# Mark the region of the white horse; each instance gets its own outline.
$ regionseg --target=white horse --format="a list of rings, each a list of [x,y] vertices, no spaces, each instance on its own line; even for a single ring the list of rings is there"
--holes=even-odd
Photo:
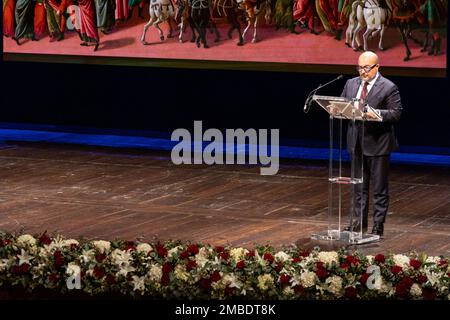
[[[384,0],[388,7],[380,6],[380,0],[357,0],[352,5],[352,10],[349,19],[349,24],[346,33],[346,44],[352,43],[352,48],[357,52],[361,46],[361,43],[359,37],[359,33],[363,28],[367,26],[367,28],[363,35],[364,45],[364,51],[368,51],[368,42],[369,38],[373,38],[379,34],[380,38],[378,46],[380,50],[384,50],[383,43],[383,37],[389,21],[392,15],[392,6],[390,0]]]
[[[143,45],[149,44],[145,40],[146,33],[148,28],[152,25],[158,29],[161,41],[164,40],[163,32],[159,26],[160,23],[167,21],[169,25],[169,33],[166,38],[171,38],[173,30],[171,22],[175,20],[175,11],[174,6],[171,0],[150,0],[149,11],[150,17],[149,21],[145,24],[142,36],[141,37],[141,41]]]

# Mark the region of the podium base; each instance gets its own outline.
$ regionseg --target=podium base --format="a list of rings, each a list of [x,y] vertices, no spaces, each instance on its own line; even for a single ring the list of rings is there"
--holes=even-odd
[[[316,240],[336,240],[345,242],[353,244],[363,244],[378,241],[380,240],[380,235],[364,234],[357,232],[344,231],[334,230],[327,230],[322,232],[311,235],[311,239]]]

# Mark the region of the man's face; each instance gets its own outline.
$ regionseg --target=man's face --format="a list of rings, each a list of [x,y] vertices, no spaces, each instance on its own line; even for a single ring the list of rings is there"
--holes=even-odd
[[[379,67],[377,60],[372,57],[361,55],[358,61],[358,69],[360,77],[363,81],[369,81],[373,79],[376,75],[378,71]]]

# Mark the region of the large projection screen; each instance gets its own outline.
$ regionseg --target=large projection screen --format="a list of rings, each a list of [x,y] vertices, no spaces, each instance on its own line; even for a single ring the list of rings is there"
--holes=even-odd
[[[448,0],[229,0],[7,0],[3,0],[4,60],[86,63],[100,63],[118,65],[239,69],[279,71],[334,72],[353,73],[357,58],[364,49],[377,52],[386,74],[442,77],[446,75],[447,21]],[[205,41],[199,36],[191,43],[192,35],[191,24],[197,32],[205,33]],[[158,19],[163,21],[157,25],[162,29],[161,35],[153,22]],[[242,40],[238,36],[249,26]],[[180,34],[182,20],[185,26],[184,33]],[[169,38],[169,22],[174,30]],[[148,28],[143,39],[144,27],[148,22]],[[221,40],[216,41],[218,33]],[[255,33],[255,17],[257,28]]]

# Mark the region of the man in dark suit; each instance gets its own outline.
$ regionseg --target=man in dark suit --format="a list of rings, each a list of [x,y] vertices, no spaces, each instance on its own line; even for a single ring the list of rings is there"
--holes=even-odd
[[[382,76],[379,72],[380,67],[378,57],[374,52],[366,51],[359,56],[357,69],[360,77],[348,79],[341,96],[351,99],[359,99],[358,107],[364,111],[365,118],[370,121],[364,121],[364,130],[362,130],[363,121],[358,121],[354,124],[349,121],[347,136],[347,147],[356,168],[361,168],[361,161],[363,165],[363,184],[355,186],[353,191],[354,195],[355,214],[352,225],[348,226],[345,230],[350,231],[358,231],[362,228],[363,232],[367,232],[368,222],[369,196],[369,187],[372,183],[373,191],[373,223],[372,234],[383,235],[385,221],[389,203],[388,177],[390,153],[398,148],[398,144],[394,131],[394,123],[398,122],[401,116],[402,109],[399,91],[396,85]],[[374,109],[368,111],[366,105]],[[361,213],[362,214],[362,227],[361,225]]]

